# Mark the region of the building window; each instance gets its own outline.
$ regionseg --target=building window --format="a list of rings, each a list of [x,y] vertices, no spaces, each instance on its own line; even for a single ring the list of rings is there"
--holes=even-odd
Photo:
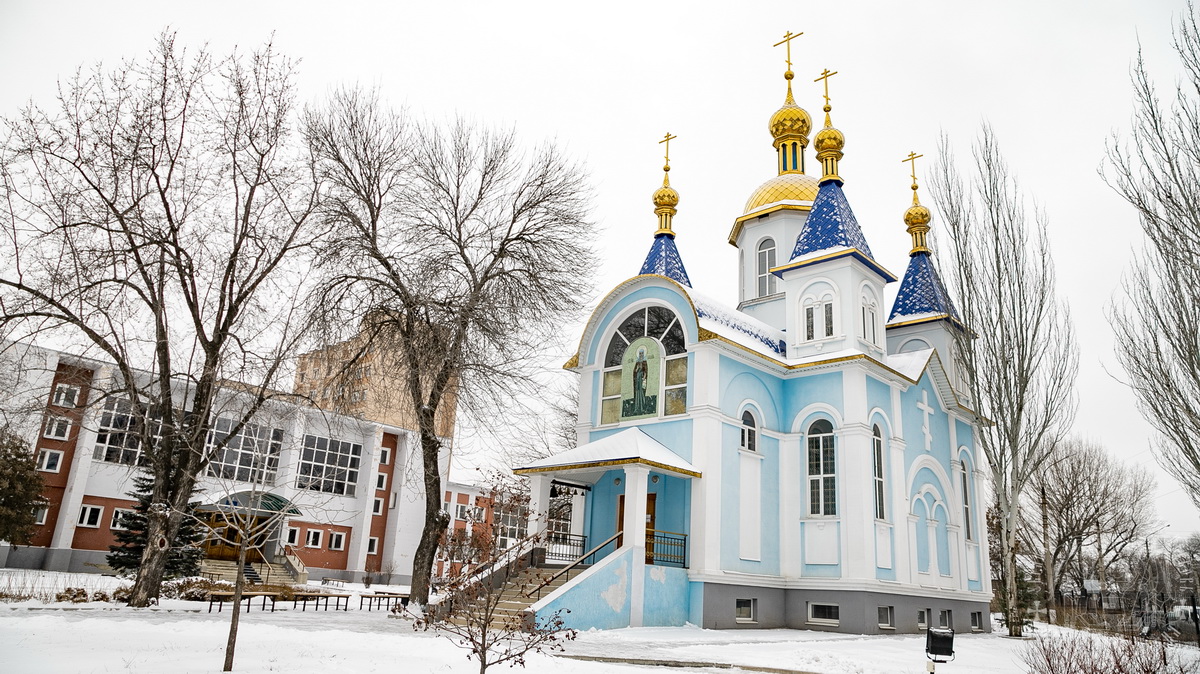
[[[753,414],[748,409],[742,413],[741,445],[741,449],[753,452],[757,452],[757,425]]]
[[[103,507],[90,505],[85,505],[81,507],[78,523],[79,526],[91,528],[99,528],[100,523],[103,511]]]
[[[878,618],[878,624],[880,628],[891,629],[895,629],[894,614],[894,606],[877,606]]]
[[[810,515],[833,516],[837,514],[836,497],[836,462],[833,429],[830,422],[822,419],[815,422],[810,426],[808,433],[808,475],[809,483]]]
[[[829,604],[808,602],[808,622],[813,623],[831,625],[839,625],[839,606],[835,604]]]
[[[287,527],[286,532],[286,545],[293,546],[297,544],[299,540],[299,529],[295,527]]]
[[[67,408],[73,408],[77,406],[79,397],[80,389],[76,386],[64,384],[57,384],[52,397],[52,404],[56,406]]]
[[[34,510],[35,521],[35,525],[41,526],[46,524],[48,513],[48,507],[40,507]]]
[[[359,444],[305,434],[300,464],[299,462],[296,488],[340,495],[351,496],[355,495],[359,471],[359,464],[362,448]]]
[[[872,344],[878,344],[878,329],[877,316],[878,312],[877,305],[873,298],[865,296],[862,298],[861,315],[862,324],[860,336],[866,341]]]
[[[373,499],[372,515],[382,515],[384,511],[384,499],[378,497]]]
[[[757,599],[753,598],[745,599],[739,598],[735,600],[735,620],[739,623],[752,623],[757,622]]]
[[[62,462],[63,452],[58,450],[46,449],[40,449],[38,456],[38,470],[46,472],[56,473],[60,471]]]
[[[142,455],[139,428],[130,402],[120,399],[110,398],[105,404],[99,420],[96,444],[93,455],[93,460],[126,465],[145,465],[145,460]],[[151,434],[157,439],[158,431],[157,425]]]
[[[133,516],[136,511],[129,509],[114,508],[110,522],[110,529],[115,530],[126,530],[129,528],[124,525],[127,517]]]
[[[919,609],[918,612],[917,623],[918,629],[927,629],[929,626],[929,622],[931,613],[931,609]]]
[[[377,478],[375,488],[378,490],[387,490],[387,474],[382,472],[379,473],[377,473]]]
[[[807,299],[804,304],[804,332],[806,340],[821,339],[834,336],[834,320],[833,301],[831,295],[826,295],[819,299]]]
[[[984,627],[983,618],[983,612],[971,612],[970,616],[971,618],[971,627],[972,631],[982,631]]]
[[[368,545],[367,554],[371,555],[378,554],[379,537],[368,537]]]
[[[949,628],[953,626],[952,611],[950,610],[941,610],[939,614],[939,627],[944,628]]]
[[[483,522],[484,509],[479,506],[473,506],[459,503],[456,509],[456,519],[469,522]]]
[[[68,438],[71,426],[71,420],[66,417],[55,415],[50,415],[47,418],[43,437],[51,439],[64,440]]]
[[[380,465],[388,465],[390,458],[390,449],[386,447],[382,447],[380,450]]]
[[[873,446],[873,477],[875,516],[877,520],[886,520],[884,468],[883,455],[883,440],[880,427],[876,424],[873,428],[872,442]]]
[[[963,507],[964,526],[965,538],[969,541],[974,540],[974,531],[972,526],[970,485],[968,478],[968,472],[966,464],[963,464],[961,472],[962,499]]]
[[[344,549],[345,535],[341,532],[331,532],[329,539],[329,550],[340,551]]]
[[[497,511],[493,512],[495,520],[493,525],[497,538],[498,549],[506,551],[527,534],[528,514],[526,507],[512,506],[504,511]]]
[[[610,340],[605,355],[605,369],[602,373],[600,422],[610,424],[629,419],[640,419],[659,415],[670,416],[684,414],[687,410],[687,356],[685,348],[685,334],[681,323],[672,311],[664,307],[652,306],[634,312],[623,321]]]
[[[305,542],[306,547],[313,548],[321,548],[323,531],[318,529],[309,529],[306,531]]]
[[[758,245],[757,252],[757,297],[763,297],[775,294],[777,290],[777,277],[769,271],[776,266],[776,247],[773,239],[767,238]]]
[[[230,435],[237,423],[234,419],[221,417],[217,419],[208,434],[206,452],[211,459],[206,471],[209,477],[268,485],[273,485],[276,478],[284,431],[278,428],[272,429],[260,424],[244,423],[236,434]]]

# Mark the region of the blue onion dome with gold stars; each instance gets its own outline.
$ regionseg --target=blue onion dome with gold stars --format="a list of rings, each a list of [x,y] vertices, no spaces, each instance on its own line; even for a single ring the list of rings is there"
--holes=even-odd
[[[691,284],[675,241],[675,234],[672,228],[672,220],[679,202],[679,193],[669,184],[669,141],[675,137],[668,133],[662,142],[667,144],[668,150],[664,167],[663,185],[653,193],[652,198],[655,213],[658,219],[658,225],[651,248],[640,270],[639,275],[653,274],[667,277],[689,288]]]
[[[912,238],[913,245],[908,266],[888,320],[889,325],[907,324],[946,319],[961,324],[961,319],[934,265],[927,239],[932,217],[928,208],[920,204],[914,167],[913,184],[913,204],[905,211],[903,219]],[[913,161],[920,156],[913,153],[907,161]]]

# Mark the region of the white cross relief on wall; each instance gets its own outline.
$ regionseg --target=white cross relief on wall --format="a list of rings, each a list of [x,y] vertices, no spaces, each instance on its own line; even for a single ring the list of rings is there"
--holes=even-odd
[[[925,451],[931,451],[932,447],[932,436],[930,428],[930,416],[934,410],[928,403],[928,391],[922,390],[922,399],[915,406],[923,412],[923,419],[922,430],[925,440]]]

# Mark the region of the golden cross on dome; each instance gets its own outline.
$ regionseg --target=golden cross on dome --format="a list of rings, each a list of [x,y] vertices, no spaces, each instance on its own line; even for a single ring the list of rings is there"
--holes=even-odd
[[[774,44],[775,47],[786,44],[787,54],[786,61],[789,72],[791,70],[792,62],[790,56],[790,42],[791,40],[804,34],[803,32],[794,34],[789,31],[784,34],[784,39]]]
[[[664,159],[666,163],[663,170],[669,170],[669,141],[678,137],[667,132],[663,139],[658,142],[661,144],[665,144],[665,152]]]
[[[902,161],[902,163],[909,162],[911,166],[911,176],[915,187],[917,179],[915,172],[915,160],[924,156],[922,155],[918,155],[914,152],[910,152],[909,156]]]
[[[835,71],[833,73],[826,68],[822,72],[821,76],[815,79],[814,82],[819,82],[824,81],[824,88],[825,110],[828,112],[830,108],[829,101],[830,103],[830,98],[828,94],[828,78],[839,73]]]

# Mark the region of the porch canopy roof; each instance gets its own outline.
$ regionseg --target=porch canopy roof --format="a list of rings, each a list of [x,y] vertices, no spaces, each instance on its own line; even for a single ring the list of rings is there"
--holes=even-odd
[[[209,511],[232,510],[259,515],[273,515],[277,513],[282,513],[286,515],[301,516],[301,512],[292,502],[281,496],[268,492],[260,492],[256,494],[252,491],[244,491],[228,495],[223,495],[213,503],[199,506],[198,509]],[[252,507],[257,499],[258,508]]]
[[[593,482],[611,467],[629,464],[643,464],[662,472],[685,478],[699,478],[702,474],[697,468],[670,449],[637,428],[631,428],[580,446],[562,453],[539,460],[524,467],[514,469],[515,474],[560,473],[570,472],[574,477]]]

